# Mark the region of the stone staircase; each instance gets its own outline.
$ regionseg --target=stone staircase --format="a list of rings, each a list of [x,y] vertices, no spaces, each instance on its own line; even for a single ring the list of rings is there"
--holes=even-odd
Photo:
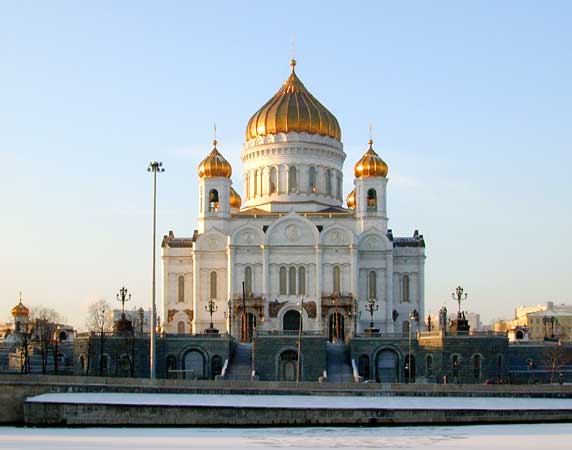
[[[327,377],[328,382],[341,383],[350,383],[354,382],[353,373],[347,344],[341,343],[327,343]]]
[[[252,343],[241,343],[236,346],[234,353],[230,359],[226,374],[225,379],[230,380],[238,380],[249,381],[251,380],[252,362]]]

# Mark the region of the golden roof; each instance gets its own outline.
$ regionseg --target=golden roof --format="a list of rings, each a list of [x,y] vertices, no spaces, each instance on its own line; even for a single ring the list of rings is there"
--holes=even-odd
[[[296,60],[292,59],[290,63],[292,70],[290,75],[276,94],[252,116],[247,125],[246,132],[246,140],[269,134],[296,132],[303,132],[328,136],[341,141],[341,129],[335,116],[324,107],[305,87],[295,73]]]
[[[16,306],[12,308],[11,312],[12,316],[28,316],[29,314],[29,309],[23,305],[21,299],[20,301]]]
[[[354,189],[347,195],[346,200],[346,201],[348,208],[353,209],[355,208],[356,204],[356,196],[355,189]]]
[[[234,208],[239,209],[241,208],[242,201],[240,196],[231,186],[230,191],[230,208]]]
[[[385,177],[388,172],[388,166],[373,149],[373,140],[370,139],[368,143],[369,145],[369,149],[356,164],[354,168],[355,178],[379,177]]]
[[[220,153],[216,148],[217,142],[215,139],[213,142],[213,149],[202,162],[198,165],[198,173],[200,178],[206,178],[223,177],[230,178],[232,173],[232,168],[230,164]]]

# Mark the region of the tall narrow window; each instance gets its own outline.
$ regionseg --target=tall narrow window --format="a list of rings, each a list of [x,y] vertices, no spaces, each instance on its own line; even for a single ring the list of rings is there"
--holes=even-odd
[[[246,198],[250,198],[250,174],[248,173],[246,173],[245,180],[245,192]]]
[[[180,334],[184,334],[185,332],[185,322],[183,321],[179,321],[177,325],[177,333]]]
[[[254,174],[254,182],[253,191],[253,195],[255,198],[258,194],[258,171],[255,171]]]
[[[289,288],[289,295],[295,295],[296,293],[296,268],[294,267],[290,267],[289,270],[288,280]]]
[[[288,179],[289,191],[292,192],[297,192],[297,187],[298,189],[297,182],[297,171],[295,166],[290,166],[289,169],[288,175]]]
[[[277,192],[277,169],[273,166],[270,171],[269,187],[269,191],[271,194]]]
[[[246,295],[250,296],[253,292],[252,287],[252,267],[248,265],[245,269],[244,274],[245,287]]]
[[[219,211],[219,195],[217,190],[216,189],[212,189],[209,193],[209,211],[211,212],[215,212]]]
[[[285,267],[281,267],[279,273],[279,292],[282,296],[287,294],[287,271]]]
[[[217,297],[217,272],[214,271],[210,273],[210,299],[216,299]]]
[[[338,295],[341,291],[341,270],[339,266],[334,266],[333,273],[333,292]]]
[[[185,279],[183,275],[178,276],[178,288],[177,301],[181,303],[185,302]]]
[[[377,194],[375,190],[376,189],[369,189],[367,192],[367,196],[366,200],[367,208],[368,211],[377,211]]]
[[[368,295],[370,299],[374,299],[377,298],[377,275],[375,271],[370,271],[368,277]]]
[[[402,281],[402,302],[406,303],[410,302],[410,280],[408,275],[404,275]]]
[[[403,321],[402,324],[402,332],[405,333],[409,333],[410,328],[410,324],[409,321]]]
[[[204,195],[203,191],[203,187],[201,186],[199,190],[200,202],[200,203],[199,207],[201,215],[203,212],[203,204],[204,200],[203,195]]]
[[[337,197],[340,199],[344,198],[343,197],[343,180],[341,172],[339,175],[338,173],[337,184]]]
[[[298,285],[298,294],[301,295],[305,295],[306,293],[306,276],[305,267],[301,267],[299,268]]]
[[[316,192],[316,170],[314,166],[309,167],[309,188],[310,192]]]
[[[326,174],[326,195],[331,195],[332,187],[332,174],[330,169],[327,169]]]

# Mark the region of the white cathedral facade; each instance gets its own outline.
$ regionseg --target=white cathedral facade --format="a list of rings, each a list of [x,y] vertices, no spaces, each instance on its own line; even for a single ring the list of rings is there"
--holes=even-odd
[[[297,76],[293,59],[291,74],[279,90],[248,122],[242,153],[244,202],[232,186],[232,168],[217,149],[218,142],[199,166],[199,212],[197,229],[191,237],[176,237],[171,231],[162,241],[163,274],[162,327],[166,333],[203,334],[211,325],[211,308],[213,327],[241,339],[248,339],[254,331],[296,331],[301,321],[304,330],[345,337],[355,331],[362,332],[371,325],[367,302],[374,304],[373,325],[381,332],[399,332],[417,329],[418,324],[410,325],[412,311],[417,311],[423,324],[425,243],[417,231],[410,237],[394,237],[388,228],[387,199],[388,167],[373,149],[373,142],[355,166],[354,190],[347,195],[344,207],[342,168],[346,157],[341,140],[341,131],[337,119],[309,93]]]

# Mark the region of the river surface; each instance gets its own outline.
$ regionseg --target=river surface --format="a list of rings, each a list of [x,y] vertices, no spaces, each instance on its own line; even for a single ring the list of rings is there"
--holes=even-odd
[[[172,450],[183,449],[219,450],[266,449],[434,449],[476,450],[503,448],[516,448],[520,450],[563,449],[572,449],[572,424],[529,424],[525,425],[495,425],[431,427],[367,427],[345,428],[329,427],[295,428],[240,428],[236,429],[194,428],[46,428],[0,427],[0,449],[23,450],[49,449],[60,450],[77,449],[88,450],[103,449],[107,450],[150,449]]]

